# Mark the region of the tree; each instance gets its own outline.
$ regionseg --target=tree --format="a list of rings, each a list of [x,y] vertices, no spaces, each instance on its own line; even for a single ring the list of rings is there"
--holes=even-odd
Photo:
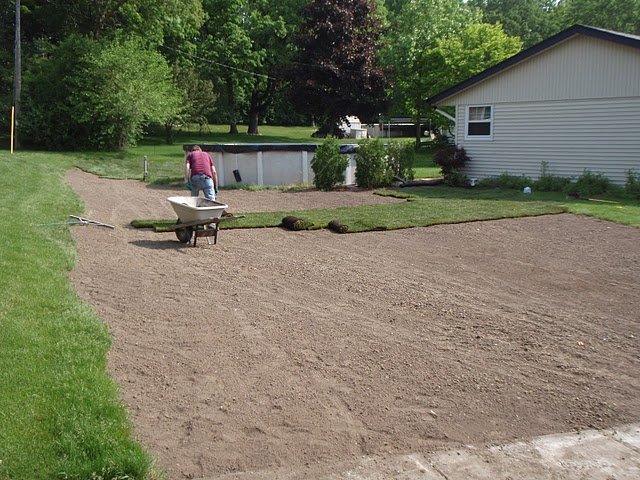
[[[97,39],[110,32],[119,31],[146,37],[148,41],[158,43],[167,32],[194,24],[198,27],[203,21],[202,0],[174,0],[170,1],[144,0],[24,0],[24,9],[29,21],[25,22],[25,39],[33,39],[45,36],[53,43],[60,43],[72,32]]]
[[[134,38],[112,41],[102,40],[98,41],[79,36],[71,36],[58,47],[52,47],[46,58],[34,63],[25,87],[30,93],[24,97],[29,100],[24,113],[29,138],[34,145],[50,149],[77,148],[121,149],[134,144],[142,135],[144,125],[153,122],[163,123],[178,112],[180,105],[180,94],[172,80],[170,70],[164,58],[156,52],[145,47],[145,41]]]
[[[385,63],[393,66],[392,78],[395,109],[412,114],[416,120],[416,144],[419,145],[421,136],[420,125],[422,117],[430,111],[425,100],[430,96],[438,92],[441,84],[439,77],[442,73],[445,66],[442,56],[438,49],[438,38],[451,37],[465,29],[469,24],[480,23],[481,14],[479,10],[472,8],[462,0],[415,0],[406,3],[399,13],[393,17],[393,22],[388,41],[388,47],[384,52]]]
[[[290,45],[292,33],[298,29],[303,4],[302,0],[282,0],[276,3],[266,0],[257,0],[247,22],[248,34],[252,40],[253,50],[257,55],[258,61],[254,68],[264,75],[254,75],[248,110],[248,134],[258,134],[258,126],[264,117],[276,94],[278,88],[283,80],[282,75],[285,65],[289,62],[291,55]]]
[[[631,34],[640,35],[640,0],[560,0],[557,7],[557,14],[563,29],[577,23],[595,27],[613,30]]]
[[[469,4],[480,8],[483,13],[483,21],[490,24],[500,23],[507,35],[521,38],[525,49],[558,32],[560,28],[556,25],[554,13],[556,0],[470,0]]]
[[[518,53],[522,47],[522,41],[518,38],[507,35],[502,29],[501,24],[471,24],[457,34],[438,39],[434,53],[441,57],[438,64],[442,66],[439,71],[432,71],[434,89],[440,91],[476,74],[497,63]]]
[[[198,56],[204,59],[206,63],[201,64],[200,68],[204,76],[212,80],[219,95],[217,112],[230,126],[229,134],[238,134],[237,126],[242,115],[242,110],[246,110],[247,98],[252,84],[252,75],[251,71],[256,62],[251,55],[252,49],[251,38],[247,35],[242,23],[245,16],[245,6],[246,0],[204,0],[203,5],[208,17],[202,28],[198,46]]]
[[[79,122],[92,124],[94,132],[92,142],[95,147],[122,149],[135,144],[142,135],[144,125],[153,122],[162,123],[176,114],[180,107],[180,97],[165,59],[158,53],[144,47],[144,41],[137,39],[127,39],[121,42],[100,43],[98,51],[86,58],[87,65],[74,75],[75,87],[71,96],[72,103]]]
[[[258,128],[275,96],[282,79],[283,66],[288,63],[291,53],[291,35],[299,26],[300,14],[304,0],[282,0],[275,2],[264,0],[205,0],[204,7],[209,17],[202,30],[199,56],[207,60],[206,75],[216,83],[216,90],[220,93],[218,112],[230,125],[230,133],[237,133],[237,123],[241,118],[248,117],[248,134],[258,134]]]
[[[208,118],[215,109],[215,105],[217,98],[212,81],[201,78],[197,70],[192,66],[183,66],[178,62],[173,65],[173,77],[176,84],[181,86],[181,99],[179,112],[166,120],[165,127],[167,144],[173,144],[173,127],[178,124],[185,123],[198,124],[202,131],[202,127],[208,125]]]
[[[297,50],[292,67],[289,72],[290,89],[289,94],[295,108],[299,111],[313,114],[321,125],[320,134],[337,133],[337,126],[340,119],[353,114],[364,120],[376,118],[385,105],[386,97],[386,76],[378,64],[377,54],[383,31],[383,23],[376,13],[376,4],[370,0],[313,0],[304,8],[302,26],[294,41]]]

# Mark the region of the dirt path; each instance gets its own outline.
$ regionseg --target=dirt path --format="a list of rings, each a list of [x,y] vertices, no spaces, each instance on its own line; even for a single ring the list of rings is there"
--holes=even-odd
[[[71,275],[80,297],[95,307],[114,335],[108,365],[122,392],[138,437],[172,478],[220,478],[232,473],[255,472],[262,478],[323,478],[342,471],[366,456],[383,460],[386,455],[451,448],[470,443],[486,444],[589,427],[607,427],[640,420],[640,319],[640,230],[580,216],[564,215],[343,235],[327,231],[293,232],[280,229],[222,230],[217,247],[200,240],[196,249],[179,244],[174,234],[160,234],[128,227],[131,219],[176,217],[166,198],[187,191],[148,186],[138,182],[105,180],[74,170],[66,179],[86,202],[85,216],[117,226],[116,230],[77,226],[73,231],[78,243],[79,263]],[[301,193],[227,191],[221,196],[232,212],[337,206],[397,201],[363,192]]]

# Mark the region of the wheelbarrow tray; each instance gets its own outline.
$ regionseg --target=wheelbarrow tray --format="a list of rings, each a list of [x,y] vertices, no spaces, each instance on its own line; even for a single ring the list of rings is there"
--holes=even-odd
[[[178,216],[180,223],[189,223],[212,219],[220,218],[228,205],[201,197],[181,196],[175,196],[167,199]]]

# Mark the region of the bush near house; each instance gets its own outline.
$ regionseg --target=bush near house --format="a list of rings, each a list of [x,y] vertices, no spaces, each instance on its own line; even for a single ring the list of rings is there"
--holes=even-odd
[[[442,174],[446,183],[452,186],[462,186],[467,184],[467,180],[465,175],[461,171],[465,164],[470,160],[464,148],[456,145],[451,145],[439,149],[434,153],[433,162],[440,166]]]
[[[544,192],[562,192],[575,198],[607,195],[634,200],[640,199],[640,174],[632,170],[627,170],[627,180],[624,187],[614,184],[602,174],[594,173],[587,169],[578,178],[555,176],[548,173],[548,163],[543,161],[541,165],[541,174],[536,181],[525,175],[516,176],[505,172],[496,177],[484,178],[477,183],[480,188],[495,188],[521,190],[528,185],[533,191]]]
[[[318,147],[314,156],[310,163],[310,165],[314,173],[314,184],[317,189],[327,191],[332,189],[338,184],[344,182],[345,176],[345,170],[348,165],[348,158],[340,153],[340,146],[336,139],[329,137]]]
[[[625,192],[629,199],[640,200],[640,173],[633,170],[627,170],[627,180],[625,186]]]

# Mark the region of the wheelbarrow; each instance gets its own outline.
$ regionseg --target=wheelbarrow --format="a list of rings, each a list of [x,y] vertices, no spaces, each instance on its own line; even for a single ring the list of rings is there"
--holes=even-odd
[[[174,231],[176,236],[181,243],[189,243],[194,238],[193,246],[196,246],[197,238],[202,237],[214,237],[214,244],[216,244],[219,227],[221,221],[239,218],[232,215],[224,215],[228,205],[222,203],[199,197],[183,196],[175,196],[167,199],[178,216],[177,223],[168,229]]]

